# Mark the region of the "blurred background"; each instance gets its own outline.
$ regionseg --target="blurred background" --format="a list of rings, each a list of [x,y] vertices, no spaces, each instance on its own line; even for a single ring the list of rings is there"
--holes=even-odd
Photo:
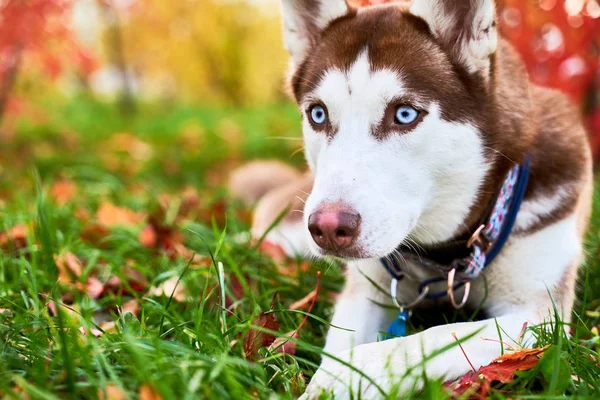
[[[33,166],[44,175],[82,174],[81,166],[102,165],[104,169],[137,179],[151,176],[158,169],[177,182],[200,184],[219,180],[219,163],[230,165],[248,158],[274,156],[301,165],[298,116],[284,93],[283,78],[288,57],[281,46],[279,0],[0,0],[0,179],[0,199],[9,196],[8,181],[20,170]],[[596,150],[600,141],[600,3],[596,0],[501,0],[499,10],[502,31],[519,49],[535,82],[564,90],[582,108]],[[384,2],[380,0],[353,0],[358,5]],[[86,146],[94,147],[98,152],[76,152]]]

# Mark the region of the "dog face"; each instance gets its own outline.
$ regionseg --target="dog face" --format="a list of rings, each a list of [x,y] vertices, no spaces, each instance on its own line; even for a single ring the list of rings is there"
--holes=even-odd
[[[284,39],[291,56],[291,85],[302,115],[306,158],[315,175],[314,187],[305,207],[305,220],[312,250],[316,255],[333,255],[345,258],[377,258],[389,255],[404,241],[434,243],[448,239],[459,229],[467,217],[489,168],[486,148],[491,139],[485,135],[489,124],[486,107],[491,84],[491,58],[497,43],[493,2],[485,0],[458,1],[444,0],[418,0],[409,8],[398,4],[354,10],[341,0],[316,1],[284,0]]]

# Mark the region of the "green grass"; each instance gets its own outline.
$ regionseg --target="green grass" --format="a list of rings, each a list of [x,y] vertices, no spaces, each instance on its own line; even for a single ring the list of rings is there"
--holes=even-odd
[[[138,398],[141,385],[150,384],[164,399],[203,398],[293,398],[301,393],[320,360],[318,348],[322,346],[333,304],[330,294],[340,290],[343,280],[340,267],[319,262],[281,274],[280,265],[247,243],[248,221],[239,205],[228,203],[224,209],[217,207],[227,197],[223,187],[228,170],[247,159],[273,157],[301,166],[299,119],[293,106],[288,104],[244,110],[211,109],[166,105],[142,105],[136,117],[124,118],[111,105],[80,99],[66,104],[44,104],[41,117],[19,121],[14,131],[0,138],[0,233],[22,222],[31,227],[25,248],[0,247],[0,393],[6,398],[21,398],[25,392],[30,398],[102,398],[105,387],[117,386],[129,397]],[[567,338],[559,325],[536,328],[539,345],[553,345],[537,368],[520,374],[517,380],[494,391],[491,398],[547,398],[569,396],[600,398],[600,382],[597,355],[600,339],[591,329],[600,322],[600,204],[597,200],[588,242],[589,260],[582,271],[572,339]],[[189,259],[142,246],[138,236],[146,223],[113,228],[100,238],[88,238],[85,231],[95,224],[95,212],[104,201],[154,216],[172,232],[181,232],[183,245],[203,258],[212,254],[225,268],[222,282],[216,265],[189,265]],[[294,356],[260,350],[257,361],[245,359],[242,343],[256,316],[269,309],[273,296],[279,293],[274,308],[280,324],[279,335],[295,330],[305,315],[287,308],[315,288],[318,270],[322,272],[321,294],[305,327],[301,330],[297,352]],[[125,281],[120,289],[93,299],[83,285],[91,275],[105,282],[115,275],[126,281],[130,270],[137,270],[149,284],[140,289]],[[175,219],[176,205],[160,213],[160,194],[167,193],[177,200],[189,186],[198,189],[200,202],[195,211]],[[54,256],[71,252],[82,261],[83,270],[73,284],[57,283],[59,271]],[[187,294],[187,301],[177,301],[169,296],[148,295],[148,290],[170,279],[179,279]],[[65,178],[77,184],[77,196],[62,206],[52,198],[52,183]],[[446,398],[440,382],[429,381],[419,398]],[[90,331],[114,320],[116,327],[95,338]],[[136,314],[121,311],[121,305],[135,299],[141,307]],[[222,289],[227,293],[228,309],[222,308]],[[49,302],[56,302],[57,315],[49,310]]]

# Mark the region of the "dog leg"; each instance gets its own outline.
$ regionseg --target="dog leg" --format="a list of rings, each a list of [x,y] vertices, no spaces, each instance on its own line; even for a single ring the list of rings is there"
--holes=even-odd
[[[539,322],[532,311],[477,322],[452,324],[435,327],[415,335],[380,342],[361,345],[335,355],[340,359],[349,363],[359,371],[373,380],[374,384],[357,372],[332,359],[327,359],[312,379],[307,391],[308,397],[315,398],[322,392],[333,392],[337,398],[350,398],[350,392],[362,398],[377,398],[381,397],[378,387],[387,393],[394,389],[404,394],[412,389],[420,389],[423,374],[432,379],[454,379],[468,372],[472,368],[457,344],[454,335],[461,339],[474,335],[461,345],[475,369],[488,364],[495,358],[501,355],[501,344],[485,339],[500,340],[510,342],[517,339],[525,322],[534,323]],[[455,345],[438,355],[429,359],[435,351],[451,345]],[[501,339],[498,334],[499,326],[502,333]]]
[[[376,341],[379,331],[385,331],[392,313],[380,304],[391,304],[390,297],[385,290],[389,288],[390,278],[388,274],[378,261],[370,260],[350,262],[346,274],[346,284],[336,303],[335,310],[331,323],[333,325],[329,330],[324,351],[330,354],[336,354],[343,350],[349,349],[355,346]]]
[[[325,359],[321,367],[314,376],[307,390],[308,396],[317,396],[322,390],[331,391],[342,398],[347,398],[350,392],[363,394],[367,398],[378,397],[379,389],[355,370],[370,377],[384,391],[390,391],[404,375],[409,374],[398,388],[401,394],[420,386],[423,371],[429,377],[451,379],[463,375],[471,369],[460,348],[455,346],[430,359],[431,353],[456,342],[453,333],[461,340],[475,334],[461,345],[475,368],[491,363],[502,351],[499,343],[483,339],[502,340],[509,343],[517,339],[525,321],[530,326],[541,323],[551,315],[555,304],[564,320],[569,320],[573,298],[573,282],[576,275],[570,271],[581,257],[581,246],[575,215],[567,218],[531,235],[512,239],[506,246],[503,252],[485,272],[487,283],[487,301],[484,306],[485,312],[495,318],[477,322],[459,323],[435,327],[415,335],[376,343],[362,344],[334,355],[354,366],[354,370],[330,358]],[[345,310],[348,324],[372,326],[374,310],[363,310],[348,299],[343,298],[344,305],[335,309],[338,324],[341,318],[337,314]],[[483,296],[483,284],[481,279],[475,283],[471,298],[477,303]],[[361,292],[348,290],[347,296],[362,296]],[[331,341],[340,340],[341,336],[333,336]],[[359,343],[360,335],[356,335],[355,343]],[[526,335],[525,344],[531,344]]]

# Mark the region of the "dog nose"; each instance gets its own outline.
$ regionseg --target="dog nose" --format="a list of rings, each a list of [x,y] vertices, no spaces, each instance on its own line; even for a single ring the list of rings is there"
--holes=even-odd
[[[308,223],[308,228],[311,235],[316,244],[324,250],[333,251],[337,251],[350,247],[358,236],[360,227],[361,218],[359,214],[350,209],[330,206],[322,208],[309,216]]]

